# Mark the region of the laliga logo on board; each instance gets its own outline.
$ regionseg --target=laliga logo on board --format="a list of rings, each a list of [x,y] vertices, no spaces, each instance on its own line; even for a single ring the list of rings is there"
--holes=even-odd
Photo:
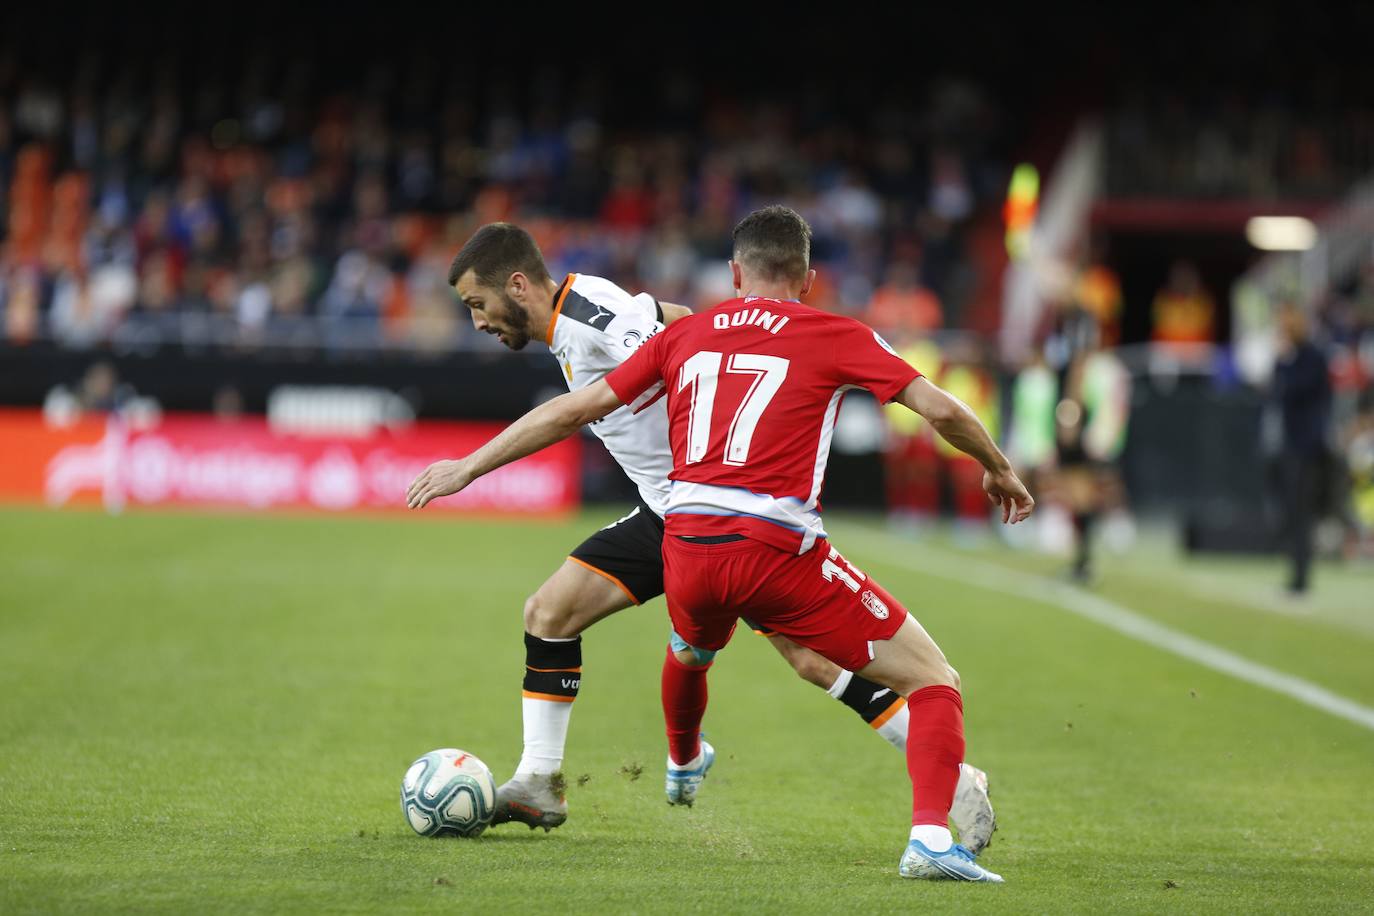
[[[363,495],[363,477],[358,465],[351,452],[343,448],[332,448],[309,467],[306,483],[308,497],[313,504],[322,508],[340,510],[354,507],[361,502]]]

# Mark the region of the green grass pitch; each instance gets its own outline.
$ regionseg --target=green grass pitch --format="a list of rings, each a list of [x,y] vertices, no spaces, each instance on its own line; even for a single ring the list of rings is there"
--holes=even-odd
[[[989,770],[1002,829],[982,859],[1009,882],[1001,887],[901,881],[896,870],[908,826],[909,790],[901,757],[842,706],[796,678],[762,639],[742,631],[714,666],[706,730],[721,754],[694,810],[664,805],[658,675],[668,626],[662,599],[617,615],[590,630],[567,758],[571,820],[550,834],[506,825],[475,841],[420,839],[404,823],[396,796],[406,764],[426,750],[453,744],[480,755],[503,780],[520,755],[521,602],[584,534],[619,514],[610,506],[564,523],[176,514],[0,510],[0,912],[911,912],[1368,912],[1374,908],[1374,732],[1138,642],[1047,603],[980,589],[974,563],[1050,573],[1053,561],[1001,551],[901,542],[858,518],[834,525],[837,546],[909,604],[964,676],[969,760]],[[1271,564],[1182,561],[1147,547],[1105,564],[1100,596],[1251,659],[1374,706],[1374,578],[1368,570],[1320,570],[1318,599],[1300,615],[1265,605],[1281,577]],[[937,579],[901,568],[901,550],[937,557],[950,574]]]

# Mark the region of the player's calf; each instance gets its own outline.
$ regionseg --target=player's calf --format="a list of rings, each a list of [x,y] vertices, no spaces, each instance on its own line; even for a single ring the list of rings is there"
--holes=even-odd
[[[925,630],[913,619],[908,617],[890,639],[874,643],[874,660],[860,673],[907,694],[908,725],[907,766],[912,785],[912,827],[909,846],[902,860],[903,877],[945,877],[966,880],[995,880],[972,861],[973,853],[954,844],[949,828],[949,813],[954,801],[965,751],[962,698],[956,686],[960,678]]]
[[[572,705],[580,689],[581,673],[581,639],[543,639],[526,632],[526,665],[522,693],[524,740],[522,757],[512,778],[497,789],[497,803],[492,823],[496,825],[513,821],[548,830],[562,824],[567,819],[567,806],[563,793],[562,760]]]
[[[904,698],[899,692],[837,667],[837,675],[827,692],[852,710],[881,736],[899,750],[905,751],[907,733]]]
[[[526,666],[522,687],[524,746],[515,777],[553,777],[561,770],[572,707],[581,686],[581,633],[588,625],[630,604],[623,592],[606,577],[569,560],[544,582],[524,605]],[[560,819],[567,812],[559,791],[555,793],[559,800],[555,813]],[[550,817],[540,814],[534,826],[555,826]],[[511,817],[515,820],[530,823],[526,818]]]
[[[802,678],[826,690],[830,696],[842,702],[901,753],[905,754],[908,735],[909,717],[905,698],[898,692],[845,670],[829,660],[756,622],[746,621],[754,631],[768,638],[770,643]],[[949,822],[957,829],[960,842],[975,855],[988,845],[997,826],[995,815],[989,798],[987,777],[984,772],[965,763],[961,764],[953,802],[949,812]],[[945,672],[957,690],[960,682],[958,672],[946,664]]]
[[[669,754],[669,765],[685,766],[700,755],[700,731],[709,697],[707,675],[715,653],[692,649],[674,633],[666,655],[661,676],[661,696]]]
[[[581,638],[563,639],[544,639],[525,633],[526,666],[522,689],[522,707],[524,730],[524,750],[515,774],[550,776],[561,769],[572,705],[580,690],[581,676]]]
[[[708,702],[707,673],[717,652],[693,647],[672,631],[662,673],[661,692],[669,750],[666,767],[665,790],[669,804],[690,806],[694,803],[699,786],[714,761],[714,749],[700,736],[700,728]]]

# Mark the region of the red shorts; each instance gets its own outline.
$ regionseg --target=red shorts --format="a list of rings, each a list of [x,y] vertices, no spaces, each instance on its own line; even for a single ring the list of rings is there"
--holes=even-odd
[[[853,672],[873,660],[872,642],[891,638],[908,616],[904,607],[874,580],[848,564],[824,538],[804,555],[790,554],[752,539],[716,544],[695,544],[670,535],[664,538],[665,588],[670,616],[676,633],[692,647],[716,651],[727,645],[739,616],[749,617]]]

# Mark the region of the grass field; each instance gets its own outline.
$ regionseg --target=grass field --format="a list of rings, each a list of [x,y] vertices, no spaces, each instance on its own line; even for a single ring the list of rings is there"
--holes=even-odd
[[[429,748],[457,745],[481,755],[503,780],[519,758],[522,600],[588,530],[617,516],[614,506],[565,523],[459,522],[423,517],[372,519],[0,511],[0,913],[105,911],[882,912],[956,908],[959,912],[1368,912],[1374,908],[1374,731],[1139,642],[1057,606],[1050,586],[1016,597],[990,586],[989,568],[1038,584],[1056,568],[1044,558],[897,540],[857,518],[831,526],[846,555],[909,603],[963,674],[970,760],[990,771],[1002,830],[982,860],[1008,879],[1003,887],[906,882],[895,873],[908,826],[909,790],[901,757],[842,706],[796,679],[762,639],[741,633],[715,666],[706,728],[721,755],[694,810],[664,805],[658,676],[667,626],[662,600],[620,614],[590,630],[567,764],[571,820],[551,834],[504,826],[475,841],[419,839],[403,823],[396,792],[407,763]],[[1299,613],[1270,601],[1281,575],[1263,562],[1181,562],[1160,546],[1105,563],[1098,597],[1245,657],[1374,707],[1374,573],[1320,569],[1318,599]]]

